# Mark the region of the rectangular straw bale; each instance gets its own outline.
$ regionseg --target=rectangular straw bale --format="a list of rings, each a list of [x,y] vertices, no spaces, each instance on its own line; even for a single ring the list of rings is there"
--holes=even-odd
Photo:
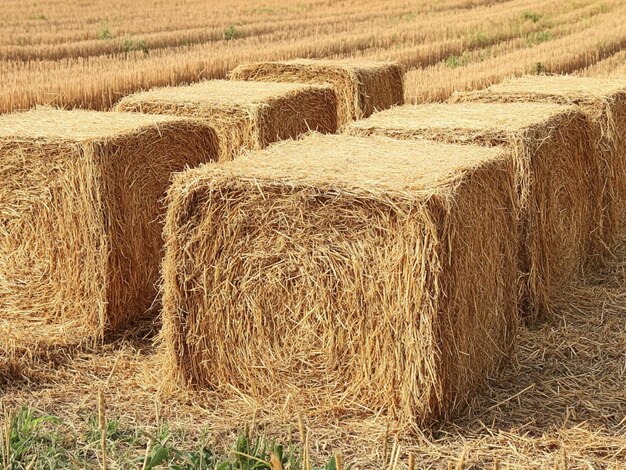
[[[592,146],[589,151],[595,153],[587,158],[598,161],[602,164],[600,185],[593,190],[600,191],[603,199],[603,210],[602,225],[596,231],[599,238],[594,250],[594,265],[604,265],[609,258],[614,257],[614,251],[626,228],[626,81],[622,79],[603,79],[569,76],[527,76],[518,78],[513,78],[480,91],[455,94],[450,101],[463,102],[540,102],[576,105],[588,116],[593,125]]]
[[[275,141],[299,136],[310,130],[333,133],[337,130],[336,108],[337,104],[335,93],[330,87],[303,84],[238,82],[221,80],[211,80],[187,86],[156,88],[149,91],[130,95],[120,100],[116,106],[116,110],[192,117],[205,120],[213,127],[219,138],[220,159],[231,159],[243,149],[260,149]]]
[[[338,126],[342,127],[350,121],[366,117],[378,110],[383,110],[395,105],[404,104],[403,84],[404,70],[402,66],[394,63],[369,61],[352,59],[348,60],[328,60],[296,59],[290,61],[243,64],[234,69],[230,74],[231,80],[247,80],[269,82],[299,82],[331,85],[335,89],[338,99]]]
[[[156,297],[162,248],[162,199],[173,172],[216,159],[217,140],[212,129],[200,121],[162,116],[39,108],[28,112],[0,116],[0,279],[0,351],[4,351],[1,361],[28,351],[23,344],[58,344],[101,338],[106,331],[116,330],[149,310]]]
[[[426,422],[449,414],[467,401],[488,376],[492,376],[511,350],[517,322],[516,263],[517,252],[512,159],[506,150],[387,139],[311,134],[299,141],[287,141],[227,163],[208,165],[179,174],[169,191],[163,285],[164,328],[162,338],[167,351],[165,368],[175,374],[176,382],[230,392],[234,390],[284,406],[289,395],[298,405],[318,410],[385,409],[403,420]]]
[[[553,311],[560,295],[573,280],[582,273],[589,248],[594,240],[594,234],[600,223],[601,199],[599,195],[599,161],[588,158],[589,121],[575,107],[537,103],[488,104],[482,103],[407,105],[378,113],[365,120],[351,124],[346,133],[354,135],[381,135],[403,139],[430,139],[443,142],[479,144],[488,146],[507,145],[512,149],[511,156],[516,167],[516,188],[520,218],[520,292],[528,320],[540,319]]]

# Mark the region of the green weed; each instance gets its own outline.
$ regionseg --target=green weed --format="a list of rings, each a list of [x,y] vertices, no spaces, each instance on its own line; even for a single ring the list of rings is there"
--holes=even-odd
[[[526,39],[527,45],[532,46],[536,45],[552,40],[553,36],[551,32],[547,31],[541,31],[539,32],[535,32],[528,35]]]
[[[483,47],[489,44],[489,38],[484,32],[478,31],[470,41],[470,47]]]
[[[240,33],[234,25],[230,25],[229,27],[225,29],[224,34],[224,39],[228,41],[236,39],[237,39],[242,36],[241,35]]]
[[[470,61],[470,57],[465,53],[464,53],[460,56],[453,54],[448,57],[444,62],[444,63],[447,67],[454,68],[465,65]]]
[[[98,38],[102,40],[106,40],[114,38],[108,26],[108,21],[104,21],[100,30],[98,34]]]
[[[248,431],[243,432],[236,440],[230,450],[217,453],[204,444],[193,444],[189,450],[185,448],[186,436],[180,432],[171,431],[166,422],[151,434],[137,427],[125,427],[118,418],[109,418],[106,422],[106,458],[110,468],[130,468],[184,470],[273,470],[272,462],[280,462],[284,470],[297,470],[303,468],[303,451],[299,446],[291,445],[285,446],[263,436],[251,437]],[[101,434],[97,415],[88,416],[79,433],[71,432],[59,418],[37,412],[25,407],[14,414],[5,416],[4,426],[0,430],[0,466],[6,470],[82,468],[87,469],[97,469],[102,467]],[[335,458],[331,458],[323,467],[311,466],[312,470],[336,470]],[[203,436],[199,442],[207,442]]]
[[[536,62],[532,67],[531,72],[532,73],[536,75],[544,75],[547,73],[547,69],[545,65],[544,64],[540,62]]]
[[[131,39],[126,39],[122,44],[122,51],[126,56],[131,52],[136,51],[140,51],[144,53],[144,55],[149,55],[149,50],[147,44],[145,40],[141,40],[135,41]]]
[[[532,11],[526,11],[522,13],[522,19],[526,21],[530,21],[534,23],[537,23],[541,18],[543,16],[536,12]]]

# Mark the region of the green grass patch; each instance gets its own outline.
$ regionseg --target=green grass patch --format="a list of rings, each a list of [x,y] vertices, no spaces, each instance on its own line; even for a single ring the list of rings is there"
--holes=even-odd
[[[121,48],[123,53],[127,55],[132,52],[139,51],[143,52],[145,55],[149,55],[149,50],[147,44],[145,40],[138,40],[126,39],[122,44]]]
[[[451,68],[455,68],[461,66],[463,66],[470,62],[470,56],[466,53],[461,54],[463,55],[458,55],[452,54],[445,59],[444,63],[447,67]]]
[[[526,11],[522,13],[522,19],[525,21],[530,21],[534,23],[537,23],[541,18],[543,16],[536,12],[532,11]]]
[[[542,31],[536,32],[531,33],[527,36],[526,41],[527,45],[532,46],[540,44],[554,39],[554,37],[552,33],[548,31]]]
[[[540,62],[536,62],[532,67],[530,72],[533,74],[538,75],[544,75],[547,73],[547,69],[545,65],[544,64]]]
[[[104,40],[108,40],[113,38],[113,35],[110,30],[108,26],[108,21],[104,21],[101,26],[101,28],[99,32],[98,33],[98,39]]]
[[[255,15],[275,15],[286,12],[287,10],[286,8],[268,7],[259,7],[253,8],[245,11],[246,14]]]
[[[224,30],[224,34],[223,35],[224,39],[228,41],[237,39],[241,37],[241,33],[240,32],[234,25],[230,25]]]
[[[204,436],[194,438],[181,431],[172,431],[166,422],[155,431],[149,432],[138,427],[127,426],[116,418],[109,418],[101,431],[97,415],[88,416],[84,423],[78,423],[80,431],[73,430],[57,417],[41,413],[26,407],[12,414],[5,413],[3,425],[0,429],[0,466],[6,470],[43,469],[53,470],[70,468],[101,469],[105,454],[108,468],[129,468],[187,470],[272,470],[279,461],[284,470],[294,470],[304,468],[303,447],[289,443],[285,445],[261,435],[252,436],[247,430],[241,433],[229,449],[217,453],[207,446]],[[319,466],[312,465],[312,470],[337,470],[334,457]],[[105,444],[103,452],[103,435]]]
[[[490,42],[489,38],[488,37],[484,32],[480,31],[479,30],[472,38],[469,43],[470,47],[482,47],[487,46]]]
[[[416,20],[418,16],[418,13],[416,12],[410,12],[412,13],[408,13],[401,15],[400,16],[400,20],[406,22],[412,22]]]

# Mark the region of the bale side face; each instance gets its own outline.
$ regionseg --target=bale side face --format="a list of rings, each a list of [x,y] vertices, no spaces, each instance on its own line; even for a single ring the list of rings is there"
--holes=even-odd
[[[626,229],[626,85],[623,80],[565,76],[556,76],[534,77],[530,76],[507,80],[484,90],[464,93],[457,93],[451,98],[451,102],[539,102],[577,105],[586,114],[593,125],[590,140],[594,145],[588,158],[601,162],[601,183],[593,190],[602,194],[602,224],[595,231],[599,239],[595,244],[591,267],[603,266],[614,254],[615,250]]]
[[[432,139],[437,141],[486,145],[507,145],[513,149],[511,158],[516,167],[516,188],[520,219],[520,251],[521,293],[528,321],[544,318],[553,312],[560,296],[574,279],[581,275],[587,262],[595,256],[597,244],[597,230],[601,223],[602,202],[600,169],[601,163],[596,159],[589,159],[589,123],[585,116],[574,108],[554,105],[468,104],[410,106],[395,108],[351,125],[347,132],[353,135],[381,135],[402,139]]]
[[[578,117],[564,116],[544,126],[529,129],[514,145],[526,154],[532,180],[530,184],[528,213],[526,219],[525,244],[528,248],[527,268],[531,315],[538,319],[552,315],[558,306],[560,297],[567,292],[572,283],[583,275],[587,262],[592,259],[596,244],[596,232],[601,223],[601,198],[599,192],[597,161],[588,159],[589,155],[587,121]]]
[[[333,61],[296,60],[284,62],[266,62],[240,65],[230,73],[230,80],[240,80],[270,82],[306,83],[329,85],[333,87],[338,97],[337,112],[337,121],[340,128],[351,121],[366,117],[376,110],[381,110],[404,103],[403,86],[404,71],[400,65],[388,63],[359,64],[358,62]]]
[[[252,110],[233,107],[208,107],[203,109],[193,104],[180,104],[169,102],[146,102],[132,101],[132,95],[116,104],[116,111],[127,112],[135,112],[149,114],[161,114],[200,119],[208,117],[207,121],[213,128],[217,136],[219,149],[218,160],[229,160],[233,158],[244,148],[253,149],[260,148],[260,133],[256,113]]]
[[[361,114],[354,119],[362,119],[370,116],[375,112],[404,104],[404,70],[402,66],[395,64],[383,64],[379,68],[369,67],[363,67],[357,71],[360,85],[359,89],[361,108]]]
[[[217,140],[213,131],[208,127],[192,121],[177,121],[155,128],[150,128],[136,135],[94,144],[91,148],[95,158],[102,167],[102,209],[106,215],[104,229],[110,244],[107,275],[108,289],[105,329],[111,331],[118,330],[129,322],[148,311],[155,301],[163,248],[162,233],[165,208],[162,200],[171,181],[172,174],[208,161],[215,160],[217,153]]]
[[[306,85],[283,87],[256,84],[251,87],[246,83],[239,96],[233,96],[242,85],[236,83],[220,81],[209,81],[187,87],[156,89],[146,93],[140,93],[123,98],[116,106],[117,111],[175,115],[205,120],[215,131],[218,136],[220,151],[220,160],[230,160],[242,151],[260,149],[276,141],[291,138],[295,138],[311,130],[327,133],[334,133],[337,129],[337,99],[333,90],[328,87]],[[253,93],[255,88],[259,90],[258,94]]]
[[[168,351],[166,367],[185,383],[225,390],[236,390],[282,404],[290,393],[301,405],[340,410],[363,406],[389,410],[402,419],[427,421],[455,410],[494,372],[510,350],[516,325],[516,241],[513,212],[512,169],[506,162],[494,161],[477,168],[449,175],[449,186],[433,192],[400,194],[374,187],[366,190],[331,183],[307,184],[284,177],[259,178],[228,167],[204,168],[180,175],[169,193],[164,270],[164,343]],[[308,158],[289,147],[275,157],[298,166]],[[333,174],[359,162],[349,157],[339,160]],[[388,154],[387,170],[393,166],[393,153]],[[362,145],[372,145],[369,139],[359,139]]]
[[[3,137],[0,141],[0,171],[5,184],[0,191],[1,230],[0,235],[0,328],[9,331],[0,348],[18,353],[43,344],[61,346],[101,338],[105,332],[119,329],[129,321],[147,312],[155,299],[162,245],[161,236],[162,199],[172,172],[213,159],[217,152],[215,135],[209,127],[189,121],[173,121],[105,139],[69,141],[58,138]],[[68,111],[66,119],[77,117]]]
[[[254,148],[263,148],[272,143],[287,139],[295,139],[311,130],[323,133],[337,133],[337,98],[333,88],[318,86],[304,88],[271,100],[265,105],[259,108],[258,115],[258,121],[260,145]]]
[[[99,331],[100,320],[106,315],[106,271],[110,242],[103,230],[105,214],[100,209],[102,202],[99,186],[101,179],[101,168],[84,150],[80,144],[68,142],[21,142],[4,139],[0,141],[0,175],[3,181],[0,191],[0,319],[18,331],[21,322],[72,321],[83,323],[87,330]]]

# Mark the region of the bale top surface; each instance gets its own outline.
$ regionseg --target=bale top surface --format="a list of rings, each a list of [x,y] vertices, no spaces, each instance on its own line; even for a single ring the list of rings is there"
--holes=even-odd
[[[601,98],[619,93],[626,93],[626,81],[622,79],[600,79],[588,77],[582,77],[563,75],[553,76],[525,76],[517,78],[511,78],[490,87],[485,91],[500,94],[515,94],[526,95],[531,94],[545,96],[562,97],[566,100],[576,101],[576,99],[592,99],[596,97]]]
[[[190,104],[198,105],[243,107],[254,105],[264,104],[269,100],[289,95],[295,92],[320,86],[304,84],[264,82],[217,80],[208,80],[188,86],[162,87],[130,95],[122,99],[119,103],[161,103],[185,105]]]
[[[86,141],[93,140],[108,139],[125,134],[135,133],[141,129],[175,121],[180,121],[180,118],[169,116],[145,115],[133,113],[105,112],[82,110],[66,110],[43,107],[39,107],[29,111],[0,115],[0,138],[35,140]]]
[[[259,62],[258,64],[273,64],[298,67],[306,67],[324,69],[332,68],[355,71],[370,69],[383,69],[396,64],[392,62],[375,61],[364,59],[355,59],[351,58],[345,59],[310,59],[300,58],[285,61],[269,62]],[[242,67],[252,66],[256,64],[242,64]]]
[[[249,152],[235,161],[221,164],[218,171],[226,171],[234,178],[250,178],[283,184],[304,185],[318,187],[338,187],[347,191],[363,189],[367,191],[399,193],[424,190],[435,192],[439,189],[446,188],[457,181],[457,175],[487,163],[505,158],[506,151],[500,148],[487,148],[475,146],[446,144],[421,141],[404,141],[383,137],[359,137],[311,133],[300,140],[283,141],[264,150]],[[188,171],[183,177],[190,183],[197,179],[202,179],[217,168],[211,165]]]
[[[406,105],[396,107],[374,114],[367,119],[351,123],[350,127],[354,129],[372,129],[376,128],[392,130],[458,129],[469,130],[507,132],[514,132],[542,123],[551,118],[560,114],[572,112],[575,108],[558,104],[542,103],[471,103]]]

